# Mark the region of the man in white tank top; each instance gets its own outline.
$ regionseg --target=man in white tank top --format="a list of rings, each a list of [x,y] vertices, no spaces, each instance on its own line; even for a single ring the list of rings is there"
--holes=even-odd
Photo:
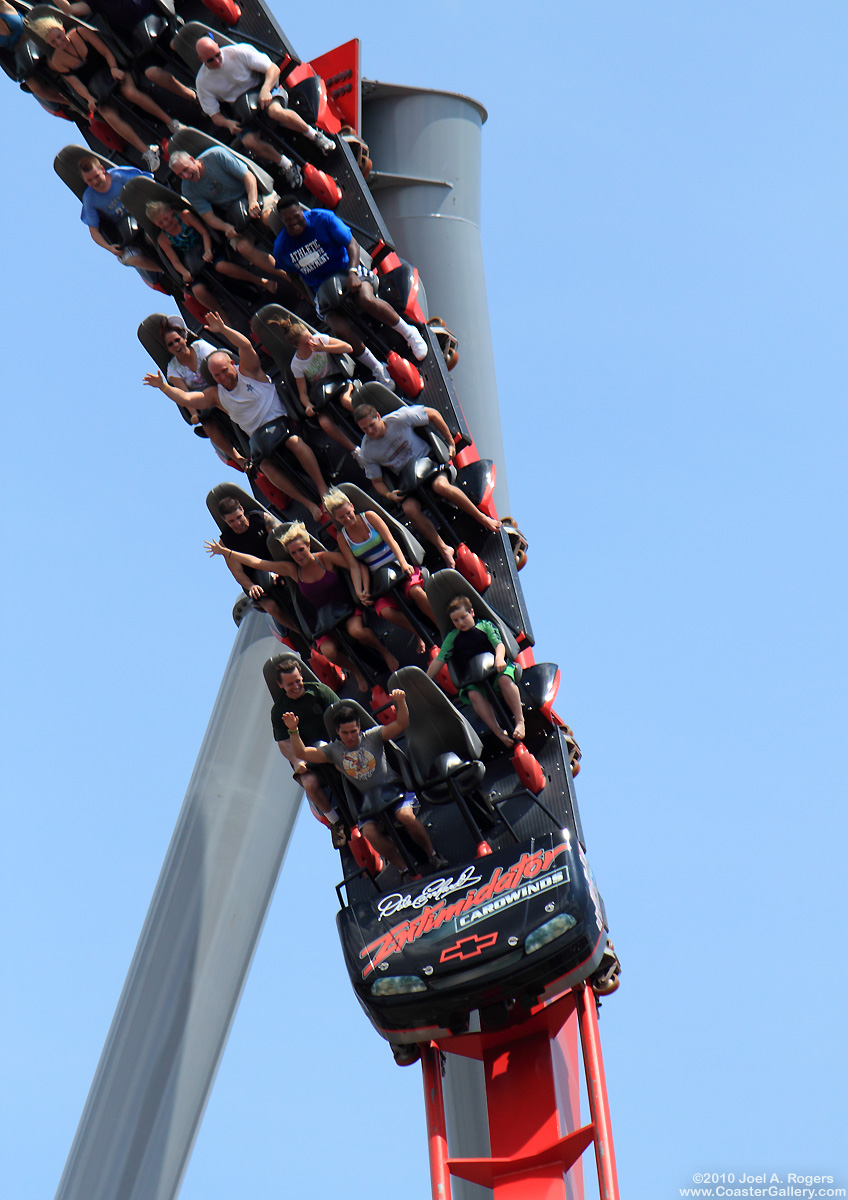
[[[302,492],[273,456],[274,451],[285,446],[295,457],[317,490],[319,499],[329,491],[312,449],[299,437],[291,433],[288,418],[273,383],[263,370],[258,355],[247,337],[225,325],[217,313],[208,312],[204,326],[210,333],[221,335],[233,345],[239,357],[237,364],[228,351],[221,350],[209,355],[206,362],[215,385],[202,391],[190,392],[183,391],[164,381],[160,373],[145,375],[144,384],[156,387],[181,407],[221,408],[249,438],[251,459],[274,485],[305,506],[317,521],[321,517],[321,506]],[[235,450],[236,462],[241,456]]]

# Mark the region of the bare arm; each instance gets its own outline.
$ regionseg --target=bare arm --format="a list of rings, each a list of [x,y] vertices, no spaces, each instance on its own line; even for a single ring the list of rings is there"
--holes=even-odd
[[[437,677],[444,665],[443,661],[435,657],[434,657],[428,665],[426,673],[430,679],[434,679]]]
[[[235,120],[226,118],[223,113],[219,111],[211,115],[210,119],[218,127],[226,129],[232,134],[240,133],[242,128],[240,124]]]
[[[157,238],[158,245],[168,260],[186,284],[190,282],[192,277],[190,273],[180,259],[168,237],[163,231]]]
[[[369,573],[366,567],[354,555],[345,536],[341,534],[338,543],[345,567],[349,570],[357,597],[364,603],[370,603],[368,586],[369,580]]]
[[[279,83],[280,71],[279,67],[272,63],[265,72],[265,76],[259,94],[259,102],[262,109],[267,108],[271,102],[272,98],[271,93],[274,87]]]
[[[386,522],[375,512],[368,510],[363,515],[392,551],[401,568],[405,574],[411,574],[414,568],[406,561],[403,552]]]
[[[307,416],[311,417],[315,415],[315,410],[309,400],[305,377],[295,376],[297,388],[298,396]]]
[[[212,260],[213,256],[213,249],[212,242],[207,225],[194,213],[187,209],[179,214],[183,223],[193,228],[199,232],[201,236],[204,248],[203,259],[208,262]]]
[[[223,233],[225,237],[229,239],[237,237],[237,232],[232,224],[215,214],[210,208],[201,215],[201,219],[209,228],[214,229]]]
[[[451,457],[453,457],[456,451],[454,440],[446,423],[441,415],[437,410],[427,407],[426,411],[428,415],[429,421],[446,442]]]
[[[121,257],[122,249],[111,244],[105,237],[100,230],[98,226],[89,226],[89,232],[92,239],[96,244],[105,249],[117,257]]]
[[[391,740],[403,733],[409,725],[409,713],[405,693],[402,689],[395,689],[389,694],[395,705],[397,715],[395,720],[389,724],[381,727],[381,734],[384,741]]]
[[[204,324],[207,330],[215,334],[225,337],[237,351],[240,373],[251,378],[264,381],[267,377],[262,369],[259,358],[248,338],[236,330],[226,326],[219,314],[212,312],[207,312]]]
[[[164,380],[160,372],[146,374],[142,380],[145,385],[157,388],[181,407],[192,409],[214,407],[221,408],[216,388],[211,388],[204,391],[182,391]]]
[[[261,214],[261,207],[258,200],[258,186],[256,177],[253,172],[247,169],[243,178],[247,199],[248,212],[250,216],[256,218]]]
[[[205,546],[209,555],[223,555],[228,564],[233,563],[256,570],[261,570],[295,579],[297,578],[297,571],[293,564],[289,563],[260,559],[256,556],[233,550],[225,546],[219,541],[205,542]]]
[[[290,741],[295,755],[304,761],[314,763],[325,763],[330,761],[324,752],[317,748],[304,746],[299,733],[298,724],[298,718],[291,712],[283,714],[283,719],[290,732]]]

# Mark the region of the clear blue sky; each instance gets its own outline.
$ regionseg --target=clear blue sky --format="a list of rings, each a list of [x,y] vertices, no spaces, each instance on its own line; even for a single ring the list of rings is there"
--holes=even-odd
[[[331,2],[280,16],[304,59],[359,35],[368,77],[462,91],[485,103],[483,230],[512,507],[532,546],[524,581],[537,635],[537,655],[564,668],[558,705],[585,750],[578,790],[590,851],[624,969],[620,992],[602,1005],[601,1026],[623,1196],[666,1200],[700,1171],[829,1173],[848,1188],[845,1142],[845,552],[846,6],[837,2],[651,0],[635,3],[356,5]],[[7,168],[3,174],[6,510],[4,514],[6,712],[2,751],[8,796],[4,871],[6,1075],[1,1193],[17,1200],[41,1200],[56,1188],[232,644],[232,585],[222,564],[205,560],[205,491],[227,474],[163,401],[139,384],[148,364],[134,330],[158,299],[87,239],[73,198],[51,172],[52,155],[76,133],[4,83]],[[349,992],[333,927],[336,868],[318,826],[307,815],[298,829],[182,1192],[185,1200],[281,1195],[428,1198],[420,1076],[396,1069]],[[361,1132],[365,1118],[382,1131],[376,1163]]]

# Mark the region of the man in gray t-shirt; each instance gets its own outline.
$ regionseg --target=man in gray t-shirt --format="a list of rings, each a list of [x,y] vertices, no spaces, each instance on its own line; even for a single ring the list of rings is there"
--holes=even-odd
[[[439,869],[447,864],[445,859],[436,852],[427,831],[415,814],[416,799],[413,793],[405,791],[400,777],[387,760],[385,743],[403,733],[409,724],[409,714],[405,694],[400,688],[390,693],[396,709],[396,719],[389,724],[362,730],[357,710],[349,706],[343,706],[335,713],[336,740],[320,748],[303,746],[298,730],[298,718],[292,713],[284,713],[283,718],[290,733],[291,747],[299,759],[314,763],[331,762],[363,796],[373,789],[396,785],[399,799],[390,811],[392,817],[424,851],[431,869]],[[366,819],[361,823],[361,832],[377,852],[397,868],[406,882],[411,876],[395,844],[382,830],[382,818]]]
[[[223,234],[234,251],[242,256],[262,273],[259,282],[264,278],[266,284],[289,280],[289,275],[278,269],[272,256],[258,247],[251,234],[237,232],[229,218],[230,206],[240,200],[245,200],[249,217],[258,221],[277,201],[276,193],[272,192],[262,201],[259,197],[257,177],[243,159],[224,146],[211,146],[196,157],[184,151],[175,151],[170,158],[170,165],[174,173],[182,180],[181,191],[183,197],[210,228]],[[216,212],[213,205],[221,211]]]
[[[419,500],[397,489],[391,490],[383,477],[383,468],[399,473],[409,461],[428,455],[430,447],[414,430],[432,425],[444,441],[452,459],[455,454],[455,445],[449,428],[438,410],[420,405],[405,406],[382,416],[372,404],[362,403],[353,411],[354,419],[365,436],[360,449],[366,475],[381,496],[400,505],[418,533],[436,547],[448,567],[455,567],[454,550],[443,539],[434,524],[423,510]],[[446,473],[439,473],[428,484],[435,495],[458,508],[489,532],[500,530],[500,522],[478,508],[460,488],[451,483]]]

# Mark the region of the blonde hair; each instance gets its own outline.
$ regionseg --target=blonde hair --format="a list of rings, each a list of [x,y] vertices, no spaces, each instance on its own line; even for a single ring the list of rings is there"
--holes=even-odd
[[[332,513],[346,503],[352,503],[346,495],[341,490],[334,488],[322,498],[322,503],[328,513]]]
[[[307,528],[303,522],[295,522],[279,539],[280,544],[283,548],[287,548],[294,540],[303,540],[308,549],[310,545],[310,537]]]
[[[60,29],[64,34],[65,28],[61,21],[55,17],[49,16],[43,16],[32,20],[26,19],[25,23],[29,31],[46,43],[46,36],[49,31],[53,29]]]
[[[173,214],[176,212],[171,205],[166,202],[159,200],[154,200],[147,203],[145,207],[145,216],[155,223],[156,219],[167,212]]]

